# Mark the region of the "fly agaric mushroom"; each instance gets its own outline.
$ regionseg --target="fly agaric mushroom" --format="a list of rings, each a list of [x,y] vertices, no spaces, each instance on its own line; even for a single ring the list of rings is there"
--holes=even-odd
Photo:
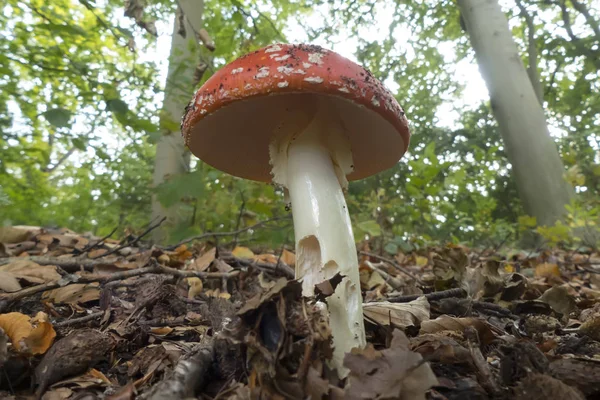
[[[355,347],[362,347],[366,345],[357,255],[351,223],[344,196],[348,181],[367,177],[394,166],[407,150],[410,135],[407,120],[402,109],[393,96],[368,70],[333,52],[314,45],[275,44],[241,57],[220,69],[200,88],[186,110],[182,123],[182,133],[191,152],[208,164],[229,174],[251,180],[276,183],[287,189],[291,201],[296,244],[296,279],[302,279],[303,296],[314,296],[316,285],[329,280],[339,274],[343,278],[327,301],[334,346],[332,365],[342,377],[348,372],[343,366],[344,354]]]

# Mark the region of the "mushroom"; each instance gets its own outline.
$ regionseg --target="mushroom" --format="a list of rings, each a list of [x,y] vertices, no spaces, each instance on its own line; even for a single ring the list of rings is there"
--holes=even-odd
[[[314,296],[316,285],[331,280],[335,290],[326,300],[329,313],[334,349],[331,365],[341,378],[349,372],[343,367],[343,356],[353,348],[366,346],[357,255],[351,223],[344,195],[349,180],[362,179],[394,166],[407,150],[410,136],[407,120],[402,109],[393,96],[368,70],[333,52],[314,45],[274,44],[241,57],[220,69],[197,91],[182,120],[182,133],[191,152],[208,164],[231,175],[262,182],[273,182],[284,187],[291,201],[297,254],[295,275],[302,282],[303,296]]]

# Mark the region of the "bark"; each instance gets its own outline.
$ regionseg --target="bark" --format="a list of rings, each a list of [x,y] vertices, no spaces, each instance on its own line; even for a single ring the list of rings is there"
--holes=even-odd
[[[200,31],[204,5],[203,1],[187,0],[179,0],[177,14],[181,16],[174,21],[165,94],[161,116],[161,126],[179,126],[183,111],[193,95],[195,87],[195,78],[194,74],[199,61],[199,47],[196,33]],[[190,157],[178,128],[172,131],[164,128],[163,135],[157,144],[153,182],[154,188],[171,177],[188,172]],[[182,213],[181,208],[176,205],[167,209],[161,205],[154,195],[152,210],[152,220],[168,217],[165,225],[153,232],[153,241],[162,242],[166,240],[166,229],[182,222],[185,217]],[[190,41],[196,44],[190,46]]]
[[[458,4],[474,49],[481,73],[485,81],[490,94],[493,113],[498,123],[508,158],[512,166],[515,181],[526,212],[536,218],[538,225],[552,225],[564,215],[566,205],[571,199],[572,191],[563,178],[564,168],[555,144],[549,133],[544,114],[519,54],[509,28],[507,19],[496,0],[458,0]]]
[[[538,53],[536,45],[535,30],[534,20],[520,0],[515,1],[521,14],[524,18],[527,26],[527,45],[528,63],[527,72],[536,95],[540,104],[543,108],[543,90],[540,77],[538,71]]]

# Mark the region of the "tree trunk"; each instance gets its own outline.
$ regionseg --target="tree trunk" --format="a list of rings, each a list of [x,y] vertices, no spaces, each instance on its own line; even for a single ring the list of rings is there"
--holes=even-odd
[[[153,182],[155,188],[170,177],[187,172],[189,168],[190,155],[185,146],[179,128],[181,117],[185,107],[193,96],[195,83],[194,73],[199,62],[199,47],[195,32],[200,32],[204,4],[202,0],[179,0],[177,14],[174,21],[165,94],[161,116],[161,126],[170,128],[162,128],[162,136],[157,144]],[[161,227],[153,232],[153,240],[160,243],[166,239],[166,230],[182,222],[183,217],[181,207],[174,205],[167,209],[162,206],[155,195],[152,206],[152,218],[157,219],[166,216],[167,220]],[[190,46],[190,40],[195,44]],[[184,29],[180,26],[184,23]]]
[[[491,97],[492,110],[499,126],[508,158],[511,164],[521,200],[527,213],[536,218],[538,225],[552,225],[564,215],[565,210],[564,206],[570,201],[572,190],[563,178],[564,168],[555,144],[549,133],[544,114],[527,73],[520,58],[509,28],[507,19],[496,0],[458,0],[458,4],[474,49],[481,73],[485,81]]]

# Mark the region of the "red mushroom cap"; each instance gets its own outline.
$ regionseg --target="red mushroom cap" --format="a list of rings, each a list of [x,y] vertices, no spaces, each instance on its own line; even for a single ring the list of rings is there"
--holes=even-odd
[[[354,169],[348,176],[349,180],[361,179],[393,167],[407,150],[410,137],[408,122],[401,107],[391,93],[368,70],[333,52],[314,45],[274,44],[241,57],[220,69],[197,91],[182,120],[182,133],[191,152],[208,164],[232,175],[257,181],[270,182],[272,177],[269,155],[269,144],[276,128],[280,129],[291,110],[297,111],[315,107],[315,96],[327,96],[332,99],[351,145]],[[295,121],[297,127],[304,122]],[[313,115],[311,110],[306,115]]]

